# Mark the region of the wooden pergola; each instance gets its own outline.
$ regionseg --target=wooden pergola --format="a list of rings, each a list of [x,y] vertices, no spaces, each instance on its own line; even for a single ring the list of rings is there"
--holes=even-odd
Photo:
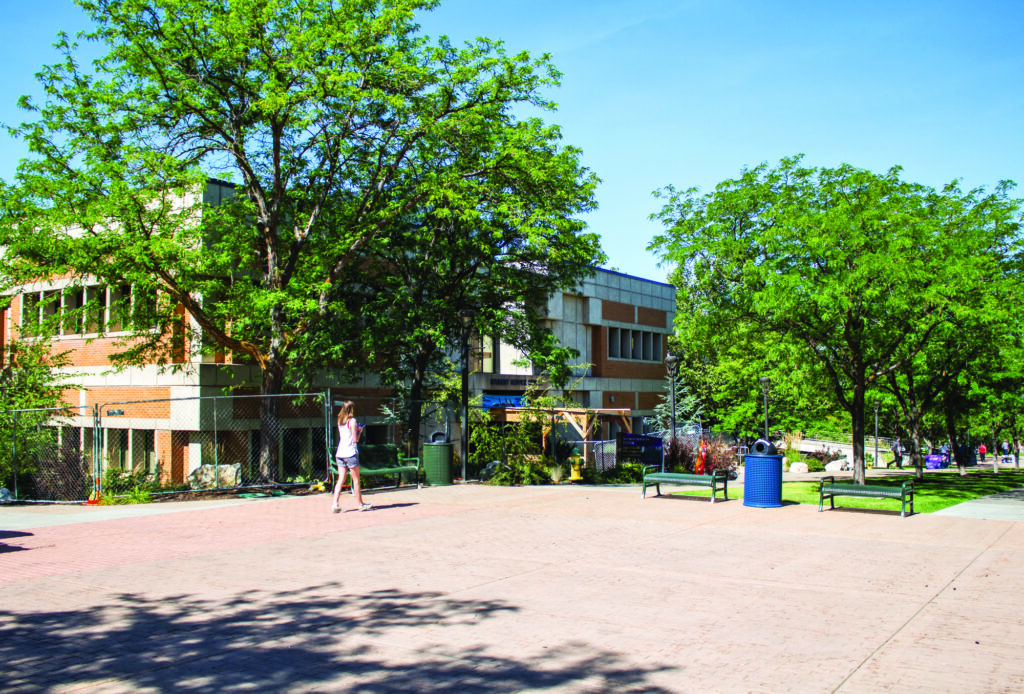
[[[546,445],[550,431],[559,423],[565,423],[572,427],[581,437],[583,444],[583,458],[587,464],[594,462],[594,456],[590,437],[600,422],[617,422],[627,432],[631,433],[630,409],[620,409],[600,408],[596,409],[576,408],[553,409],[508,407],[496,411],[493,415],[495,422],[516,422],[521,420],[526,412],[536,412],[541,411],[551,415],[543,427],[542,434]]]

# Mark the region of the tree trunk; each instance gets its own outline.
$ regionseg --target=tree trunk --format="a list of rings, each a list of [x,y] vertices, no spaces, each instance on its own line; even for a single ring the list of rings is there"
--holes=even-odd
[[[262,373],[262,382],[260,406],[260,445],[259,468],[262,481],[278,481],[279,472],[280,410],[280,397],[284,380],[284,364],[278,359],[269,363]]]
[[[1015,468],[1019,469],[1020,465],[1020,430],[1015,421],[1010,430],[1013,443],[1012,453],[1014,458],[1014,462]]]
[[[911,456],[915,469],[915,479],[922,482],[924,478],[924,463],[921,427],[921,412],[915,407],[906,413],[907,419],[908,430],[911,440]]]
[[[966,468],[969,462],[969,455],[966,450],[961,450],[962,447],[959,440],[956,429],[956,414],[950,398],[947,398],[944,407],[944,415],[946,432],[952,446],[952,452],[958,468],[960,476],[966,476],[967,472]]]
[[[430,358],[433,348],[417,347],[413,368],[410,390],[408,414],[408,456],[419,457],[420,441],[420,431],[422,423],[423,397],[423,390]]]
[[[866,483],[865,460],[865,396],[866,386],[862,377],[854,386],[852,405],[852,444],[854,460],[854,482],[862,485]]]

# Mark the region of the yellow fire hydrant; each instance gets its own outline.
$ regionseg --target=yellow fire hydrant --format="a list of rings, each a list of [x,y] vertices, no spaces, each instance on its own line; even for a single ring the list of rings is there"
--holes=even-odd
[[[583,479],[581,472],[581,460],[578,450],[573,455],[569,457],[570,467],[571,473],[570,478],[570,482],[582,481]]]

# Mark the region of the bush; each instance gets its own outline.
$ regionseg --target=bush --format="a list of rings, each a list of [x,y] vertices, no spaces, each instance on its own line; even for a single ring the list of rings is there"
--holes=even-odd
[[[510,456],[507,464],[499,465],[488,483],[498,485],[535,485],[550,484],[552,480],[548,469],[556,464],[553,460],[539,456]]]
[[[673,437],[669,439],[668,444],[665,450],[665,469],[674,472],[693,473],[695,468],[696,456],[696,451],[693,444],[690,440],[684,440]]]
[[[644,465],[640,463],[628,461],[624,461],[604,471],[600,475],[600,482],[607,484],[627,484],[643,482]]]
[[[708,443],[705,460],[705,473],[710,474],[714,471],[724,471],[731,474],[736,468],[738,461],[736,453],[730,446],[720,439],[715,439]]]
[[[825,450],[804,453],[809,472],[820,472],[825,471],[825,465],[833,461],[845,459],[845,455],[841,452],[836,450],[825,449]]]
[[[161,490],[161,486],[155,474],[137,473],[111,468],[104,471],[102,482],[103,494],[116,496],[129,494],[135,490],[153,493]]]

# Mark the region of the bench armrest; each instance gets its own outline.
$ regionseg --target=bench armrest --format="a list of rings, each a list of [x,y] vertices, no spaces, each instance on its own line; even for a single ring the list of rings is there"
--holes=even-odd
[[[819,490],[823,488],[826,483],[831,484],[835,484],[835,476],[825,476],[820,479],[819,484]]]

